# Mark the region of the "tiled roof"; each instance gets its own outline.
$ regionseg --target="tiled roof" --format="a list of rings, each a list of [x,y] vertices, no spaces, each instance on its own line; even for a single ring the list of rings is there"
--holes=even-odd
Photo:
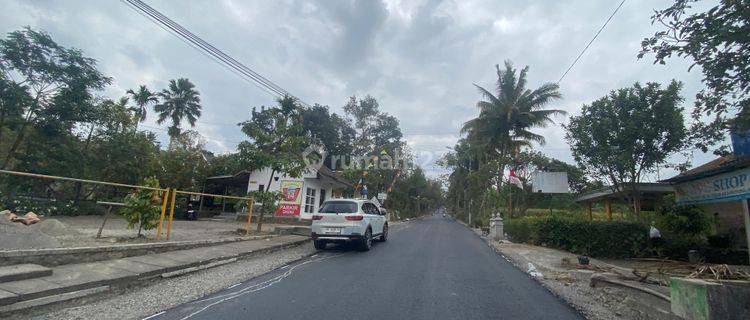
[[[739,157],[732,155],[720,157],[700,166],[691,169],[669,179],[663,180],[663,182],[675,183],[694,180],[726,172],[745,167],[750,166],[750,157]]]

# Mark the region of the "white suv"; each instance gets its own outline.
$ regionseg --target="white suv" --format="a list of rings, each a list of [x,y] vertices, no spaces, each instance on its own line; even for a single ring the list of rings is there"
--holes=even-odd
[[[387,241],[388,231],[388,224],[385,217],[385,212],[381,212],[373,202],[363,199],[332,199],[324,202],[317,214],[313,215],[312,220],[311,235],[316,249],[323,250],[329,242],[356,242],[362,252],[370,249],[374,238],[382,242]]]

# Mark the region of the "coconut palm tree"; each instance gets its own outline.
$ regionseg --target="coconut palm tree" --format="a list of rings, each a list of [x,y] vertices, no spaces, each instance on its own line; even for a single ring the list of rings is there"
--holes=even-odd
[[[534,128],[544,127],[553,122],[552,117],[556,115],[564,115],[565,111],[554,109],[544,109],[551,102],[561,98],[558,84],[546,83],[534,90],[526,89],[528,66],[524,67],[518,74],[510,61],[506,61],[504,70],[496,65],[497,77],[496,94],[480,86],[475,85],[484,98],[477,103],[480,113],[478,117],[466,122],[462,129],[462,133],[467,134],[467,139],[475,146],[485,151],[487,155],[498,161],[500,175],[503,171],[506,159],[521,146],[530,146],[535,142],[541,144],[545,143],[544,137],[529,131]]]
[[[186,119],[192,128],[194,127],[197,120],[201,115],[201,109],[199,93],[195,88],[195,85],[185,78],[180,78],[176,80],[170,80],[168,88],[163,90],[158,94],[162,101],[154,106],[154,110],[158,115],[157,124],[163,124],[167,119],[171,119],[171,124],[168,129],[168,133],[170,137],[170,142],[182,132],[181,125],[182,121]]]
[[[154,103],[154,104],[159,102],[157,93],[152,92],[144,85],[140,85],[136,92],[132,89],[127,90],[126,94],[129,94],[136,105],[136,108],[132,108],[135,115],[135,119],[136,121],[135,125],[137,130],[138,123],[145,121],[147,114],[147,109],[148,105]]]

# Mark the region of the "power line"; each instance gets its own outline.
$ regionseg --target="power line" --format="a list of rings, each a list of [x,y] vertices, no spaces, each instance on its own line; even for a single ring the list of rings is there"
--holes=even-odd
[[[155,9],[149,6],[140,0],[121,0],[135,10],[159,25],[159,26],[175,35],[192,47],[200,50],[205,55],[229,69],[236,74],[240,75],[243,79],[255,85],[275,97],[291,96],[298,100],[303,105],[309,106],[309,104],[294,96],[284,89],[240,62],[215,47],[164,15]]]
[[[558,85],[568,73],[579,60],[586,51],[590,46],[597,38],[602,31],[615,15],[623,5],[626,0],[622,0],[618,6],[609,17],[584,48],[579,54],[573,62],[564,73],[557,82]]]

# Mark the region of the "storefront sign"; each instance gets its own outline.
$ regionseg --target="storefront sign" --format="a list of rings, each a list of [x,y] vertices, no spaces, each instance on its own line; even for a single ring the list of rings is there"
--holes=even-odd
[[[301,211],[301,206],[303,182],[302,181],[282,180],[281,185],[282,198],[279,202],[279,206],[276,212],[276,216],[299,216]]]
[[[678,204],[684,205],[689,204],[698,204],[740,200],[750,198],[750,168],[744,168],[739,170],[697,180],[687,182],[675,185],[675,191]]]

